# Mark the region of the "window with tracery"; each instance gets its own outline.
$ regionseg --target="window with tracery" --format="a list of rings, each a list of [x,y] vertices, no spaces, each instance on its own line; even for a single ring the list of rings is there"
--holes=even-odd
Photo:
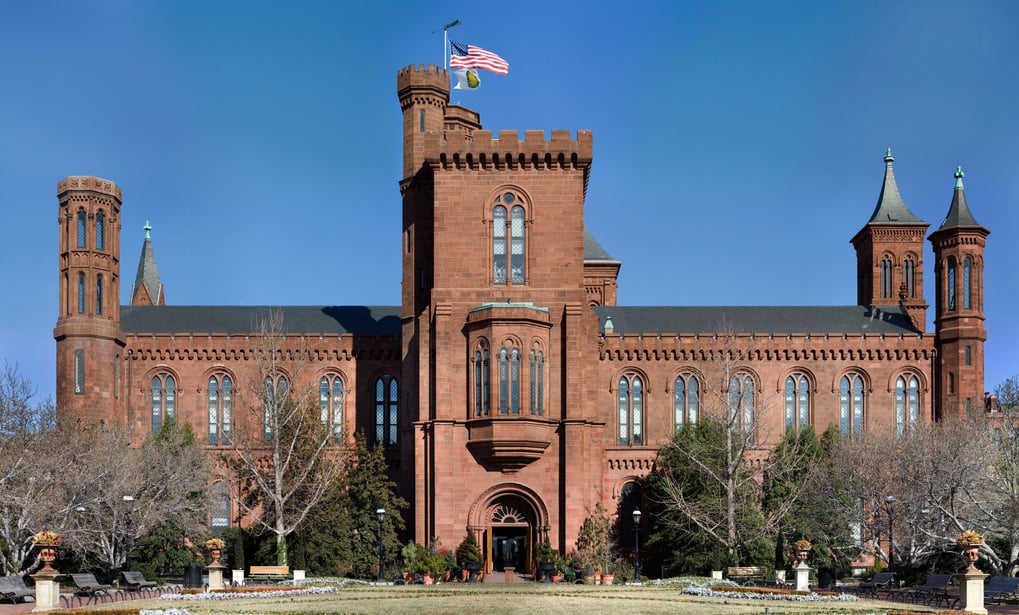
[[[643,414],[644,396],[642,379],[637,374],[628,374],[621,377],[618,382],[617,393],[618,445],[623,446],[640,446],[644,445],[643,436]]]
[[[96,214],[95,221],[95,246],[96,250],[105,250],[105,213],[101,211]]]
[[[794,373],[787,378],[785,384],[785,425],[787,431],[798,431],[810,424],[810,400],[809,381],[803,373]]]
[[[699,383],[695,375],[688,372],[677,377],[674,382],[674,430],[678,431],[684,424],[697,424],[699,416]]]
[[[210,530],[213,535],[220,535],[224,531],[230,527],[231,497],[229,486],[223,482],[218,482],[213,484],[210,491]]]
[[[535,415],[543,415],[544,403],[544,355],[542,351],[538,349],[532,349],[530,353],[529,370],[529,404],[530,414]]]
[[[87,243],[86,222],[87,216],[84,209],[80,209],[77,214],[77,240],[76,244],[77,248],[87,248]]]
[[[865,409],[864,381],[860,374],[852,373],[841,378],[839,402],[840,406],[840,432],[844,436],[858,437],[862,435],[864,425]]]
[[[520,415],[520,352],[518,348],[504,346],[499,352],[499,390],[500,394],[499,409],[501,415]]]
[[[210,376],[207,389],[207,409],[208,443],[215,446],[222,445],[229,445],[232,429],[232,381],[229,375],[221,373]]]
[[[329,374],[321,377],[319,391],[320,419],[322,424],[330,427],[333,437],[341,440],[343,433],[344,385],[342,378],[337,375]]]
[[[492,241],[493,283],[497,285],[520,285],[526,282],[526,234],[525,213],[521,197],[513,192],[508,191],[495,197],[492,212]]]
[[[176,399],[176,389],[175,380],[171,374],[161,373],[152,378],[151,385],[151,433],[158,433],[163,424],[167,421],[175,419]]]
[[[728,406],[729,424],[740,429],[747,443],[751,445],[755,443],[755,395],[753,378],[748,374],[738,374],[730,379],[729,386],[729,402]]]
[[[906,375],[896,378],[895,395],[895,422],[897,435],[903,435],[907,430],[912,431],[919,421],[919,394],[918,379],[912,375]]]

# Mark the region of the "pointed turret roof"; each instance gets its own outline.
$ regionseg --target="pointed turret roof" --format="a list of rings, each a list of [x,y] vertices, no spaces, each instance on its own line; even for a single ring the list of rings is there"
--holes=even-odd
[[[144,227],[145,235],[142,250],[132,293],[131,305],[143,305],[147,303],[151,305],[164,305],[163,288],[159,276],[153,247],[150,235],[151,227],[147,220]],[[140,296],[143,288],[148,295],[148,302],[142,300]]]
[[[964,174],[960,166],[957,166],[954,176],[956,180],[955,188],[953,197],[948,214],[939,229],[943,229],[960,226],[980,226],[971,213],[967,205],[963,183]]]
[[[896,183],[893,170],[893,158],[891,148],[888,148],[884,159],[886,167],[884,180],[877,204],[868,224],[910,224],[914,223],[927,224],[909,210],[900,196]]]

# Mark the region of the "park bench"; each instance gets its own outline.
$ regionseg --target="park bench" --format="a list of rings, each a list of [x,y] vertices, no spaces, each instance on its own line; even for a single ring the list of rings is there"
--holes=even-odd
[[[75,594],[84,595],[93,598],[104,596],[108,596],[112,585],[100,583],[92,573],[73,573],[69,575],[76,587]]]
[[[746,583],[754,581],[766,581],[767,568],[763,566],[732,566],[727,568],[726,577],[734,581]]]
[[[987,581],[984,588],[984,599],[985,603],[990,602],[1000,603],[1007,600],[1015,600],[1019,591],[1019,577],[1003,576],[991,576]]]
[[[917,604],[921,603],[926,606],[941,606],[943,601],[945,607],[952,608],[959,598],[948,594],[947,589],[954,575],[948,574],[930,574],[922,585],[889,591],[888,600],[900,600],[904,603],[908,601]]]
[[[27,597],[36,595],[34,589],[28,588],[25,584],[23,577],[16,575],[0,577],[0,600],[5,601],[9,601],[13,604]]]
[[[122,571],[122,587],[129,590],[135,591],[144,589],[157,587],[157,582],[146,580],[142,572],[138,571]]]
[[[284,580],[289,578],[289,566],[260,566],[252,565],[249,570],[249,578],[266,582],[274,580]]]
[[[870,580],[862,581],[857,585],[856,590],[857,595],[861,597],[867,597],[878,598],[878,591],[890,591],[895,588],[895,584],[894,573],[885,571],[875,573]]]

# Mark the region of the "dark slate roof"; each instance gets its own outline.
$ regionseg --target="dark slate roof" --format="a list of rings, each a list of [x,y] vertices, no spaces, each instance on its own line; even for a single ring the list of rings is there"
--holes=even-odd
[[[886,166],[885,177],[876,207],[868,223],[873,224],[926,224],[907,208],[899,193],[895,179],[892,164],[894,159],[889,148],[884,159]]]
[[[153,304],[158,304],[160,299],[160,294],[161,284],[156,263],[153,246],[148,233],[149,226],[146,223],[146,236],[143,243],[141,255],[134,284],[135,292],[143,285],[144,285]]]
[[[864,306],[783,306],[721,307],[618,307],[594,307],[599,319],[599,330],[604,331],[606,320],[611,317],[614,335],[625,334],[710,334],[727,332],[754,334],[842,334],[881,333],[893,335],[919,333],[910,323],[908,316],[897,306],[870,307]]]
[[[584,261],[607,261],[616,262],[616,259],[612,258],[607,252],[599,243],[585,226],[584,231]]]
[[[257,331],[261,320],[268,311],[277,308],[270,306],[121,306],[121,329],[128,334],[153,334],[218,333],[241,334]],[[282,306],[285,329],[291,333],[318,334],[342,334],[396,336],[401,335],[401,308],[397,306],[372,307],[364,306]]]
[[[950,208],[945,220],[939,228],[943,229],[961,226],[979,226],[979,224],[975,219],[968,208],[962,178],[964,176],[960,166],[956,171],[955,175],[956,179],[956,186]]]

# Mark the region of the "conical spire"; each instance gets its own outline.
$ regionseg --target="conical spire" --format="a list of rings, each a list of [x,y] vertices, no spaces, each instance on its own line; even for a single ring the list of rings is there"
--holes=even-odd
[[[899,193],[896,183],[893,170],[893,158],[891,148],[887,148],[884,160],[886,167],[884,180],[876,207],[868,223],[916,223],[925,224],[922,220],[915,216],[906,206]]]
[[[150,234],[152,228],[147,220],[144,227],[145,237],[136,277],[132,291],[131,305],[165,305],[165,299],[163,293],[163,287],[160,281]]]
[[[964,174],[960,166],[957,166],[954,176],[956,179],[955,189],[951,205],[945,220],[939,228],[942,229],[958,226],[979,226],[979,224],[972,215],[967,205],[963,183]]]

